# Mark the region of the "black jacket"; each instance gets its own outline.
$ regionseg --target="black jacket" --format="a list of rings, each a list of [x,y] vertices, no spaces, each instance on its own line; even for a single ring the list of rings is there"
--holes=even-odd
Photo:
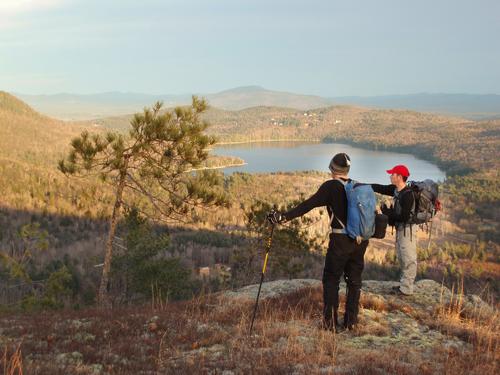
[[[332,228],[339,229],[343,228],[338,221],[339,219],[345,226],[347,221],[347,198],[343,184],[339,181],[333,179],[325,182],[321,185],[317,192],[294,208],[284,213],[286,220],[290,220],[303,215],[316,207],[326,206],[330,219],[333,213],[337,219],[332,220]],[[344,181],[350,181],[349,179]]]
[[[373,190],[377,193],[394,197],[394,206],[391,208],[383,209],[383,213],[389,217],[389,224],[398,226],[399,224],[408,223],[410,222],[412,210],[413,210],[415,201],[414,196],[410,188],[406,187],[397,193],[396,185],[387,185],[371,184]]]

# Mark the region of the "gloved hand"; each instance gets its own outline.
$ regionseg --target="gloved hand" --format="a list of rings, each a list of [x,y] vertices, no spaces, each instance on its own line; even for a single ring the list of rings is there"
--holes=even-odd
[[[286,219],[284,215],[277,211],[273,210],[269,212],[266,218],[272,224],[278,224],[284,222]]]
[[[393,213],[393,209],[388,207],[386,207],[388,206],[384,203],[381,208],[382,213],[388,216],[389,217],[391,217]]]

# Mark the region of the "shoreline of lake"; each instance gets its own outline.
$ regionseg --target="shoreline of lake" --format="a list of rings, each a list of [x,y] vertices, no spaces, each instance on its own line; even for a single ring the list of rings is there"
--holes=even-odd
[[[457,175],[465,175],[471,172],[472,169],[461,165],[455,161],[445,161],[440,159],[435,156],[431,147],[429,146],[415,145],[392,145],[394,146],[378,144],[371,142],[357,142],[344,138],[325,138],[319,143],[340,143],[359,148],[371,151],[384,151],[398,153],[403,153],[411,155],[418,159],[432,163],[436,165],[446,173],[446,177],[451,177]]]
[[[244,162],[242,163],[238,163],[220,166],[210,167],[203,167],[189,170],[188,172],[203,170],[208,170],[223,169],[233,167],[238,167],[246,165],[248,165],[248,163]]]
[[[235,141],[219,142],[214,145],[214,147],[220,146],[231,145],[247,144],[258,143],[262,143],[283,142],[301,142],[308,143],[306,142],[313,143],[324,143],[322,140],[318,139],[299,139],[294,138],[290,139],[271,139],[259,140],[239,141]]]
[[[398,163],[407,164],[412,172],[412,177],[418,180],[428,178],[438,181],[445,181],[447,177],[446,172],[434,163],[413,154],[387,150],[377,150],[370,147],[360,147],[356,144],[350,144],[346,142],[327,142],[298,140],[294,141],[289,140],[282,140],[258,141],[218,144],[212,149],[214,154],[225,157],[236,157],[244,161],[245,165],[221,167],[227,175],[235,172],[254,173],[266,173],[312,171],[327,172],[329,163],[332,155],[338,152],[347,152],[353,161],[353,166],[351,173],[359,178],[379,183],[387,182],[382,177],[387,169]]]
[[[239,145],[261,143],[290,142],[301,143],[299,142],[323,144],[339,143],[371,151],[385,151],[389,152],[410,154],[416,158],[435,164],[445,172],[446,176],[463,175],[471,172],[470,168],[465,167],[454,161],[448,161],[442,160],[435,156],[431,146],[413,145],[410,146],[406,145],[383,145],[371,142],[356,142],[347,138],[332,138],[326,137],[322,139],[299,139],[295,138],[285,139],[269,139],[259,140],[237,141],[225,141],[216,143],[214,147],[230,145]]]

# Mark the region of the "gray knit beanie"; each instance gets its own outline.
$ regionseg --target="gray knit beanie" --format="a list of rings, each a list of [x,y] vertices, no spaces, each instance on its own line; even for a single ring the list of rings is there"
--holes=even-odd
[[[332,159],[329,165],[329,168],[331,172],[341,174],[346,174],[349,172],[351,163],[350,159],[348,155],[344,153],[337,153]]]

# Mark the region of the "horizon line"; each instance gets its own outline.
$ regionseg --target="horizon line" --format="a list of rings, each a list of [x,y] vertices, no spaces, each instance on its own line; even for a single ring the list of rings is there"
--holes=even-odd
[[[213,92],[173,93],[151,93],[136,91],[122,91],[116,90],[102,91],[98,91],[87,93],[69,92],[65,91],[52,93],[36,93],[38,94],[4,90],[7,92],[14,95],[33,96],[48,96],[46,97],[63,95],[86,96],[91,96],[111,94],[126,95],[159,96],[174,96],[179,97],[197,95],[215,95],[242,89],[259,89],[259,91],[306,96],[312,96],[326,99],[347,98],[364,98],[408,96],[423,95],[459,95],[482,96],[500,96],[500,93],[489,92],[485,93],[459,92],[445,92],[441,91],[437,92],[429,92],[425,91],[421,92],[401,93],[381,94],[365,95],[361,94],[349,95],[337,95],[333,96],[329,95],[323,95],[307,93],[270,89],[257,85],[246,85],[244,86],[238,86]]]

